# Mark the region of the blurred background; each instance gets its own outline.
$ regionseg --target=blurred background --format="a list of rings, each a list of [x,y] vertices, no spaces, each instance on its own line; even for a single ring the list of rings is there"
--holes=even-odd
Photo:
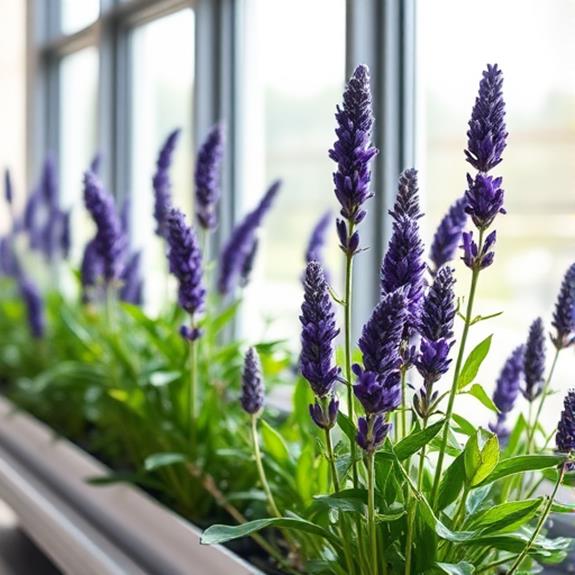
[[[18,207],[36,184],[43,159],[51,153],[58,166],[61,207],[73,209],[74,263],[78,263],[88,231],[81,203],[81,175],[97,152],[103,153],[103,179],[120,201],[129,198],[133,245],[144,250],[147,305],[151,311],[165,297],[162,256],[153,234],[151,179],[158,148],[170,130],[181,126],[183,134],[173,171],[175,202],[189,211],[192,206],[194,151],[213,123],[223,119],[227,132],[221,223],[213,249],[218,250],[236,220],[254,205],[272,179],[282,178],[285,185],[264,230],[255,277],[239,328],[248,340],[264,335],[290,340],[297,349],[300,284],[306,240],[316,220],[327,210],[337,211],[331,181],[333,165],[326,154],[334,139],[334,112],[347,76],[358,62],[368,63],[372,71],[376,122],[375,141],[381,152],[374,165],[374,192],[363,234],[370,249],[359,257],[356,285],[356,327],[362,323],[376,299],[378,268],[389,232],[387,212],[394,195],[397,176],[405,166],[419,168],[426,241],[450,204],[465,191],[466,126],[485,64],[497,62],[504,71],[509,139],[503,162],[496,171],[503,176],[508,214],[497,219],[498,241],[495,264],[481,277],[479,313],[506,311],[503,315],[474,329],[474,340],[496,331],[492,360],[482,374],[484,385],[491,387],[503,358],[525,338],[529,324],[539,314],[548,322],[562,275],[575,256],[575,68],[571,62],[575,49],[575,0],[437,0],[431,1],[319,0],[0,0],[0,162],[13,172]],[[342,268],[333,233],[326,254],[336,291],[340,289]],[[562,361],[557,381],[570,386],[569,361]],[[467,292],[467,274],[460,268],[459,294]],[[560,396],[547,403],[548,410],[558,410]],[[1,214],[0,226],[7,225],[7,214]]]

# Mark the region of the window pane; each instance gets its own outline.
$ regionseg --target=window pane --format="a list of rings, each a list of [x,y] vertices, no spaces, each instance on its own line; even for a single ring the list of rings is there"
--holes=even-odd
[[[135,246],[144,250],[144,269],[152,269],[156,275],[167,269],[163,247],[154,234],[152,177],[159,148],[169,132],[178,127],[183,130],[174,156],[172,175],[174,203],[189,215],[192,205],[192,122],[194,70],[194,12],[190,9],[186,9],[134,29],[132,41],[132,152],[132,233]],[[146,298],[152,304],[160,304],[164,295],[165,281],[147,282]]]
[[[558,0],[550,10],[548,5],[537,0],[524,0],[521,4],[521,26],[517,25],[517,3],[486,0],[479,11],[470,0],[438,0],[418,3],[420,22],[419,82],[423,116],[421,137],[427,207],[430,222],[436,223],[452,201],[465,190],[465,172],[472,169],[464,160],[467,124],[482,72],[487,63],[498,63],[505,73],[504,90],[507,107],[508,144],[502,164],[492,171],[503,178],[508,214],[496,218],[497,240],[495,263],[480,277],[478,313],[486,314],[505,309],[504,316],[474,327],[474,342],[484,333],[497,333],[491,361],[482,381],[492,383],[505,356],[526,337],[528,325],[541,314],[549,327],[553,303],[563,274],[575,255],[575,228],[569,223],[575,211],[575,164],[575,69],[571,62],[575,47],[575,3],[569,0]],[[562,394],[555,394],[546,403],[549,411],[558,413]],[[468,273],[463,272],[457,289],[461,296],[468,287]],[[567,371],[557,374],[557,387],[566,390]],[[568,362],[560,362],[558,367],[568,370]],[[514,41],[509,41],[510,30]]]
[[[66,57],[61,61],[60,70],[60,152],[61,204],[66,209],[73,208],[72,226],[73,238],[73,261],[79,261],[82,248],[92,227],[85,225],[87,217],[82,206],[82,177],[97,149],[97,101],[98,79],[98,56],[96,47],[89,47]]]
[[[264,325],[256,322],[266,317],[273,320],[265,334],[271,337],[289,337],[297,343],[299,333],[298,312],[301,301],[301,276],[305,266],[304,255],[309,234],[318,218],[328,209],[336,211],[332,180],[334,165],[328,157],[328,150],[334,142],[334,114],[345,79],[345,0],[252,0],[246,4],[246,49],[244,110],[244,148],[245,191],[241,203],[245,210],[251,208],[273,179],[282,178],[283,186],[277,201],[263,227],[255,279],[247,292],[246,315],[249,319],[249,337],[260,336]],[[326,257],[332,279],[339,290],[340,258],[333,224],[329,229]]]
[[[90,25],[98,18],[99,12],[99,0],[60,0],[61,31],[65,34],[71,34]]]

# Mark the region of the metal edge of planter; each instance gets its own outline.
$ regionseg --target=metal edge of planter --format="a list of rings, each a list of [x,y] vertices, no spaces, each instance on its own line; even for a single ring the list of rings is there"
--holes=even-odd
[[[0,496],[19,516],[22,527],[31,537],[65,572],[77,575],[139,574],[162,575],[253,575],[261,572],[221,546],[204,546],[199,543],[200,531],[132,485],[121,484],[94,486],[87,483],[86,479],[109,474],[110,470],[67,440],[56,437],[50,428],[17,408],[7,399],[0,397]]]

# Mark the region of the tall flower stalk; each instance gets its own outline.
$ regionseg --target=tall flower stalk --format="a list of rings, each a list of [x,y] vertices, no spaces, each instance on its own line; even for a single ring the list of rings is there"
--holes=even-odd
[[[345,255],[344,329],[345,378],[348,390],[347,397],[347,407],[349,419],[354,420],[354,403],[352,387],[352,355],[351,328],[353,259],[359,248],[359,236],[357,228],[366,215],[364,204],[373,195],[369,189],[371,177],[370,162],[377,153],[377,149],[370,144],[373,122],[369,72],[366,66],[360,65],[355,70],[347,85],[343,95],[343,105],[337,107],[336,116],[337,125],[336,132],[337,139],[329,153],[330,158],[337,163],[337,170],[333,175],[336,196],[341,206],[340,212],[341,218],[337,220],[337,230],[341,248]],[[358,486],[357,454],[355,443],[350,441],[354,487]]]
[[[479,86],[479,92],[474,105],[468,131],[468,146],[465,151],[466,159],[478,172],[474,178],[467,174],[468,187],[465,196],[465,209],[478,231],[479,236],[476,244],[473,238],[473,232],[462,233],[463,247],[463,261],[471,270],[471,280],[464,319],[464,326],[455,365],[453,381],[449,396],[441,442],[432,490],[431,500],[434,507],[436,501],[447,445],[450,427],[467,338],[473,315],[473,306],[480,272],[493,263],[494,255],[492,249],[496,240],[495,230],[485,235],[498,213],[505,213],[503,206],[504,191],[501,187],[501,179],[486,174],[501,162],[506,143],[507,133],[504,119],[505,113],[505,105],[502,92],[503,76],[497,65],[488,65]]]

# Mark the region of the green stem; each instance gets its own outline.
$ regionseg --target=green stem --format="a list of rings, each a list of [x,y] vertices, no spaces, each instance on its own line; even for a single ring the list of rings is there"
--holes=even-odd
[[[531,537],[522,551],[516,559],[513,564],[507,575],[511,575],[516,572],[527,555],[540,532],[549,514],[559,487],[563,480],[566,470],[566,465],[563,464],[556,483],[546,505],[545,509],[541,515],[534,531]]]
[[[375,484],[374,461],[374,453],[372,452],[367,455],[368,487],[368,515],[367,519],[370,536],[371,556],[372,570],[374,575],[378,575],[377,546],[377,536],[375,518]]]
[[[496,560],[486,565],[475,572],[478,575],[482,573],[490,572],[492,569],[508,562],[508,561],[513,557],[508,555],[503,558],[499,559]]]
[[[325,429],[326,446],[327,454],[331,469],[331,474],[335,492],[339,492],[340,490],[339,478],[338,477],[331,437],[331,433],[329,429]]]
[[[257,414],[251,414],[251,432],[254,452],[259,478],[267,498],[272,513],[277,517],[282,517],[282,516],[277,506],[268,483],[263,465],[262,460],[257,429]]]
[[[401,440],[407,436],[407,402],[406,398],[407,392],[407,369],[404,367],[402,367],[401,372],[401,387],[402,391],[401,408]]]
[[[346,269],[345,286],[344,321],[345,343],[345,369],[347,384],[347,401],[348,415],[351,422],[354,423],[354,402],[352,382],[352,371],[351,367],[352,363],[351,334],[351,314],[352,308],[351,304],[352,296],[352,271],[353,255],[347,253],[346,258]],[[354,439],[350,439],[350,448],[352,460],[352,471],[354,488],[358,488],[357,449]],[[350,221],[349,226],[349,238],[353,233],[353,225]]]
[[[432,507],[435,506],[446,450],[449,435],[450,425],[454,407],[455,398],[457,394],[457,385],[462,365],[466,342],[471,322],[474,301],[477,285],[480,270],[476,266],[472,272],[471,282],[463,330],[457,358],[452,385],[449,396],[448,404],[441,443],[431,496]],[[483,245],[483,229],[479,231],[478,252],[480,255]]]
[[[110,283],[107,283],[105,287],[104,301],[105,309],[105,315],[107,327],[111,332],[115,331],[114,310],[114,289]]]
[[[188,430],[190,442],[190,448],[192,451],[196,449],[197,445],[197,361],[198,357],[197,348],[197,340],[195,340],[190,342],[189,352],[190,372],[190,378],[187,390],[187,416]]]

